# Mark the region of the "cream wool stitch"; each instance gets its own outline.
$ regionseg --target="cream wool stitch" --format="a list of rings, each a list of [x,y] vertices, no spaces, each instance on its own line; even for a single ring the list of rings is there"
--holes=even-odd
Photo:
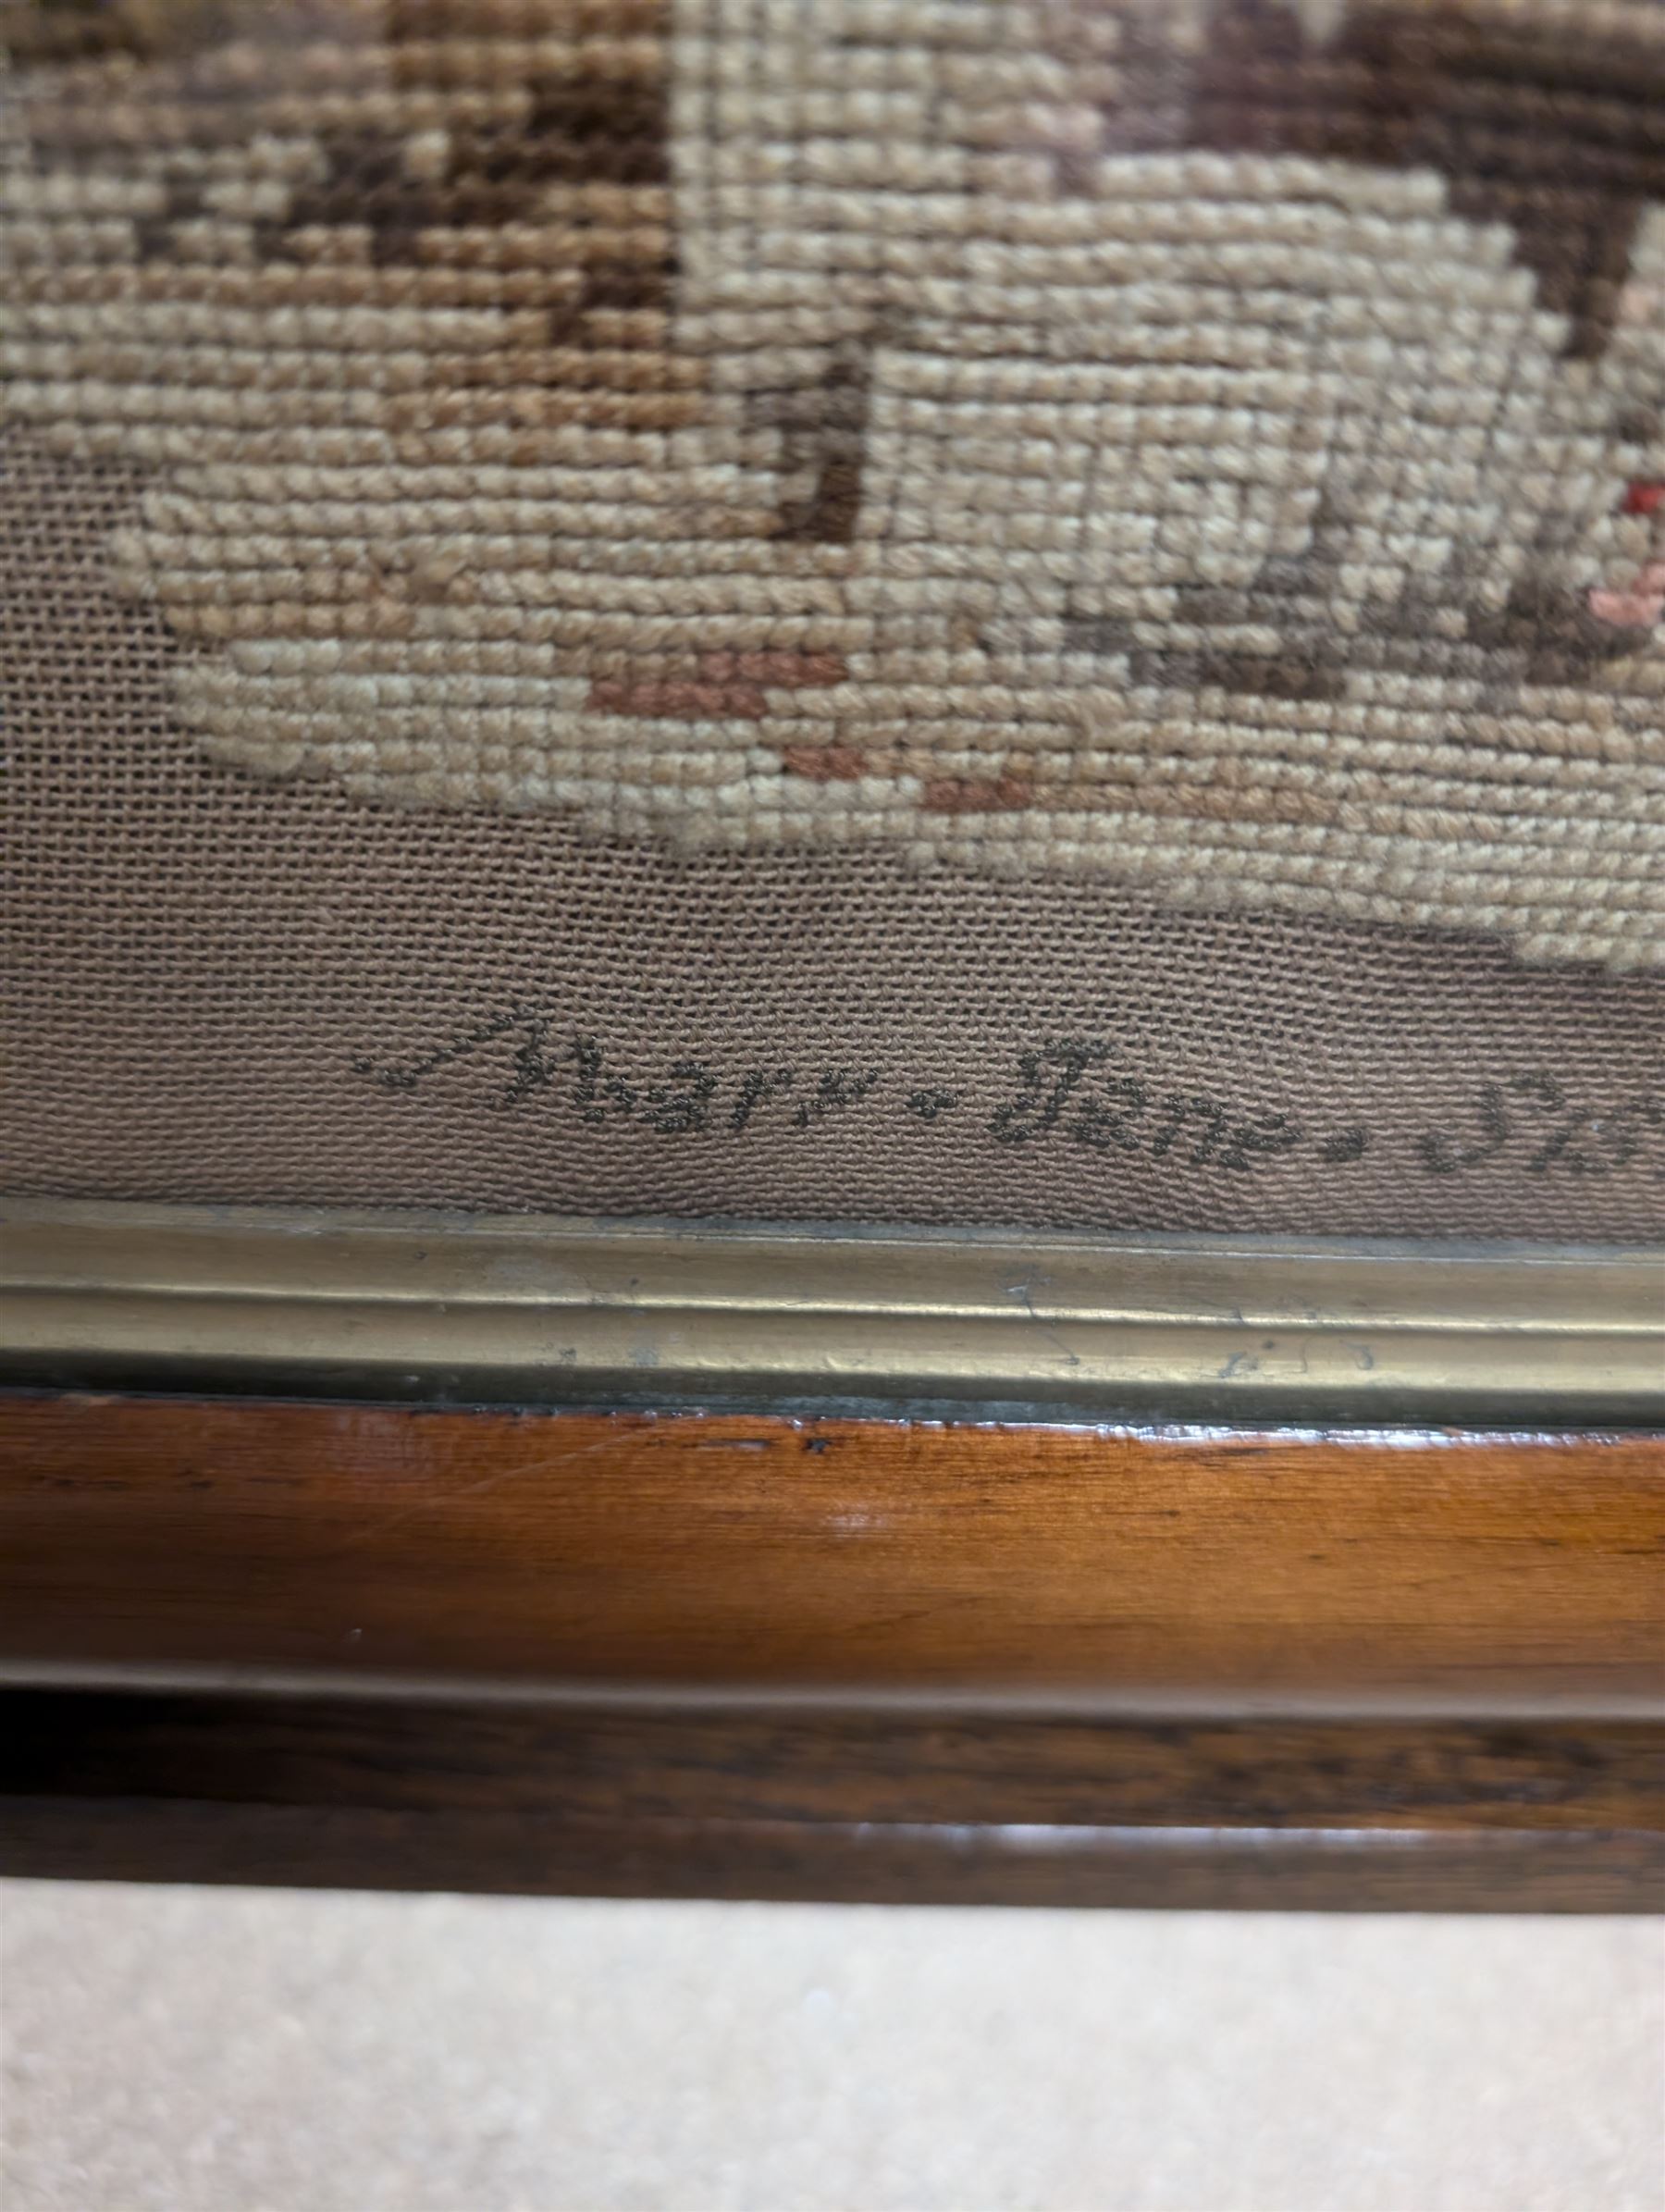
[[[326,7],[132,0],[97,16],[8,2],[0,117],[0,403],[63,453],[144,466],[142,517],[110,547],[122,589],[156,601],[178,638],[177,711],[222,760],[419,807],[565,809],[601,832],[744,847],[891,839],[925,863],[1119,878],[1181,906],[1248,905],[1503,935],[1527,958],[1665,964],[1665,9],[1494,0],[1298,9],[1264,0],[1166,6],[980,0],[353,0]]]

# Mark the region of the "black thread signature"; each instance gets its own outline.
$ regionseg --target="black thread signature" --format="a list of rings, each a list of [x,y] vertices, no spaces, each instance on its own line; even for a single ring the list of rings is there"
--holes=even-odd
[[[725,1069],[688,1056],[648,1075],[623,1066],[597,1034],[565,1026],[549,1011],[522,1004],[483,1021],[426,1054],[401,1063],[354,1059],[353,1071],[390,1096],[411,1095],[442,1069],[496,1048],[487,1109],[511,1114],[539,1098],[565,1106],[590,1128],[623,1125],[669,1136],[710,1134],[735,1141],[760,1130],[804,1135],[858,1108],[899,1115],[924,1128],[978,1113],[985,1134],[1001,1146],[1054,1144],[1165,1162],[1177,1170],[1244,1174],[1298,1154],[1329,1170],[1344,1169],[1383,1143],[1363,1119],[1314,1127],[1285,1109],[1259,1113],[1211,1094],[1170,1087],[1126,1066],[1120,1049],[1104,1039],[1053,1038],[1016,1053],[1005,1094],[991,1112],[941,1083],[890,1081],[873,1064],[762,1064]],[[1394,1153],[1432,1177],[1491,1172],[1598,1177],[1659,1168],[1665,1147],[1665,1097],[1641,1093],[1616,1107],[1590,1108],[1552,1075],[1528,1070],[1484,1081],[1455,1121],[1393,1135]]]

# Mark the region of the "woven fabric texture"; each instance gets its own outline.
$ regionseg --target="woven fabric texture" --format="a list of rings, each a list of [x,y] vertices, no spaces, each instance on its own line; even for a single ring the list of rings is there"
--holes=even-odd
[[[1094,1226],[1634,1238],[1665,1221],[1665,8],[1653,0],[0,0],[0,531],[18,1025],[0,1099],[0,1183],[36,1191]]]
[[[1270,0],[110,0],[99,6],[9,3],[17,74],[6,183],[8,407],[62,451],[148,463],[155,478],[111,552],[121,588],[157,602],[180,640],[175,706],[222,759],[424,805],[561,808],[602,828],[748,846],[891,838],[909,852],[1019,873],[1107,872],[1168,897],[1497,931],[1534,958],[1665,960],[1659,721],[1665,683],[1665,14],[1581,0],[1370,0],[1350,11]]]

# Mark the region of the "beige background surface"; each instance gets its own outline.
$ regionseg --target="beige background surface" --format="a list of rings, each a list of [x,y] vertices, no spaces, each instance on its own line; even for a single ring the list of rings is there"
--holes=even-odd
[[[1665,1932],[1650,1922],[1116,1915],[539,1902],[13,1885],[0,1885],[9,2212],[1654,2212],[1665,2203]]]

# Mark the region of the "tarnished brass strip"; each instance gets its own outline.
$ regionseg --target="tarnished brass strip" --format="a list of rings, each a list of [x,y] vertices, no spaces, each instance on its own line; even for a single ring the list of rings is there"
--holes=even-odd
[[[0,1201],[0,1359],[11,1380],[144,1382],[536,1403],[837,1401],[1061,1407],[1185,1418],[1480,1419],[1510,1425],[1665,1419],[1665,1254],[1653,1250],[822,1228]]]

